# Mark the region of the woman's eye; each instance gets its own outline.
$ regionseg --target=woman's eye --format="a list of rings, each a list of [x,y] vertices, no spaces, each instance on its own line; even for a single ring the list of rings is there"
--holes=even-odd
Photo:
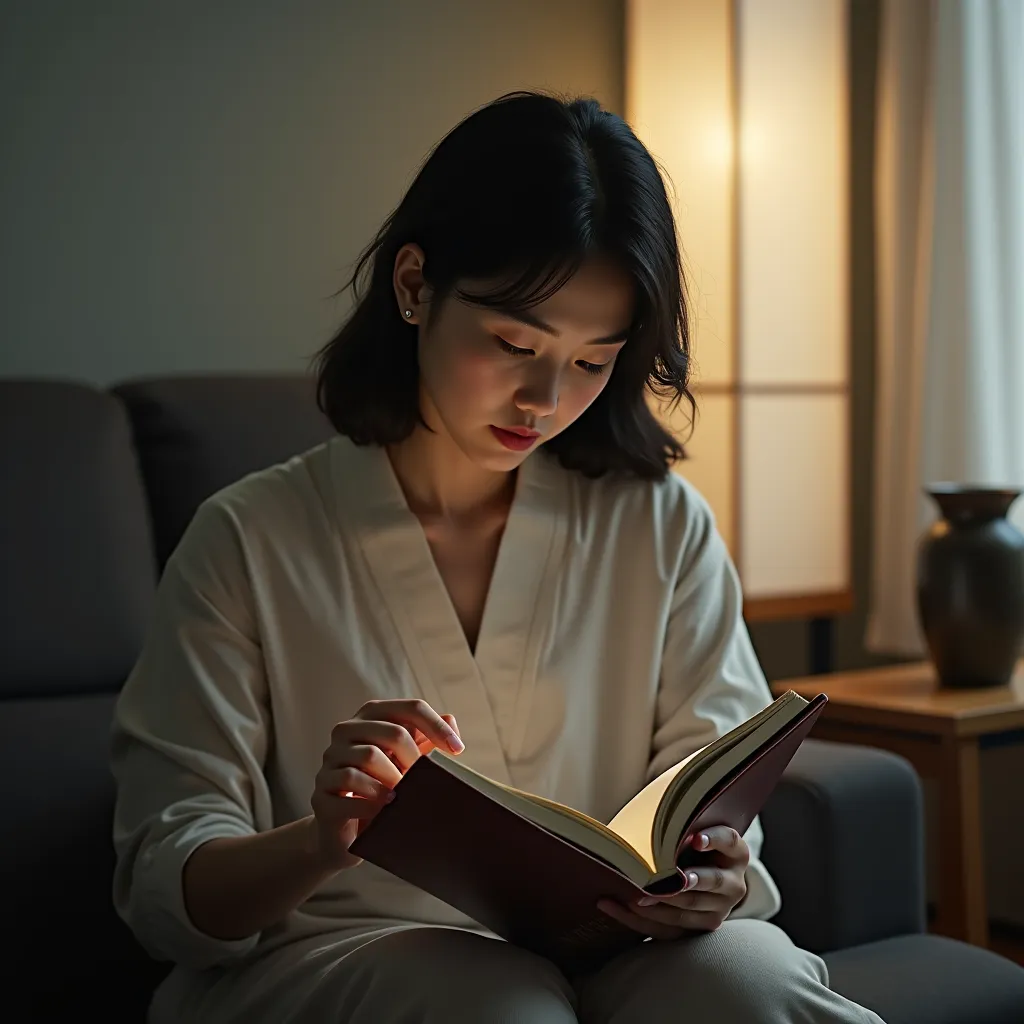
[[[535,355],[534,350],[512,345],[499,335],[493,335],[494,342],[506,353],[515,357]],[[580,368],[591,375],[602,375],[611,363],[598,364],[580,360],[575,364]]]
[[[534,354],[531,349],[520,348],[512,345],[499,336],[495,335],[494,338],[499,347],[508,354],[515,356],[525,356]]]

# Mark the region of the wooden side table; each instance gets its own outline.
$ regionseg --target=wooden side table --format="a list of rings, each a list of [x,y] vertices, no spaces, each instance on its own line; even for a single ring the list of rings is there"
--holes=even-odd
[[[979,745],[988,736],[1024,730],[1024,662],[1020,663],[1009,686],[976,690],[954,690],[939,688],[932,665],[924,662],[845,673],[834,673],[780,681],[771,686],[776,696],[791,688],[807,698],[824,691],[830,698],[812,733],[816,738],[884,748],[908,759],[922,777],[936,782],[939,789],[939,852],[938,909],[935,931],[982,946],[988,945],[988,918],[985,888],[980,798]]]

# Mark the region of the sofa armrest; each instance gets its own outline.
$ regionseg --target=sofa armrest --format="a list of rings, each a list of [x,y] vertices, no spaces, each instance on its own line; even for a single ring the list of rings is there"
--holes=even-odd
[[[916,772],[905,759],[874,748],[808,740],[800,748],[761,814],[765,837],[761,857],[782,893],[782,909],[774,919],[800,947],[821,953],[892,936],[925,931],[922,790]]]

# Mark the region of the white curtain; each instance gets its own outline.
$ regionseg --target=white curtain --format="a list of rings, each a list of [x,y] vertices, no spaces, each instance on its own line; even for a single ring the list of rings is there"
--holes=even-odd
[[[924,652],[916,617],[915,568],[917,539],[936,513],[921,488],[932,481],[1024,486],[1024,0],[883,0],[880,48],[876,188],[877,285],[878,289],[874,539],[872,591],[866,643],[873,651],[912,656]],[[1012,511],[1018,525],[1024,525],[1023,497]]]

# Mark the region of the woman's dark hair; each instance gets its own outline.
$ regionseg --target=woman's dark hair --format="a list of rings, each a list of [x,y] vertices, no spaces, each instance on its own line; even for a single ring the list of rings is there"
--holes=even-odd
[[[472,113],[437,144],[400,203],[360,257],[349,283],[356,301],[349,318],[316,358],[318,404],[337,430],[359,444],[391,444],[406,438],[420,421],[417,328],[401,320],[393,287],[393,267],[400,248],[414,242],[425,252],[424,276],[433,291],[427,323],[450,295],[480,307],[522,310],[545,300],[565,284],[589,256],[609,257],[634,280],[635,308],[631,331],[602,394],[578,420],[544,446],[566,467],[594,477],[613,470],[647,478],[663,478],[671,461],[682,456],[681,446],[659,423],[646,402],[648,390],[675,403],[687,400],[692,418],[696,406],[689,390],[690,344],[687,307],[674,221],[662,178],[652,157],[625,122],[589,98],[568,101],[538,93],[516,91]]]

